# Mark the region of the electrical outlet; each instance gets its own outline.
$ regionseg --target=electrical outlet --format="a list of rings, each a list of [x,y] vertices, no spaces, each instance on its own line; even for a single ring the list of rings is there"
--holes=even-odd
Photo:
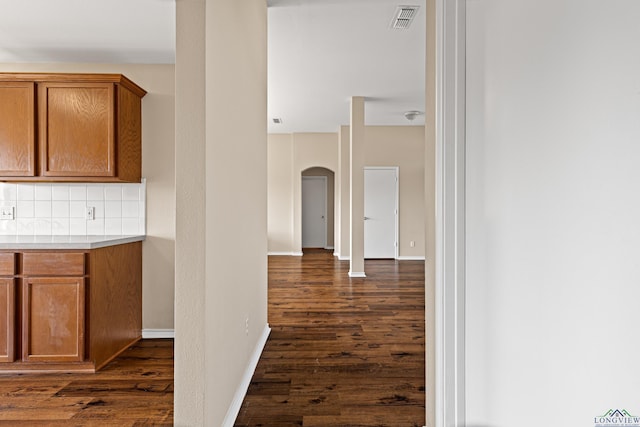
[[[249,318],[247,317],[245,321],[245,331],[246,335],[249,335]]]
[[[410,247],[415,247],[415,241],[410,241]]]
[[[89,220],[95,220],[95,207],[91,207],[93,206],[89,207],[86,207],[86,219]]]
[[[0,208],[0,220],[14,220],[15,218],[15,206],[5,206]]]

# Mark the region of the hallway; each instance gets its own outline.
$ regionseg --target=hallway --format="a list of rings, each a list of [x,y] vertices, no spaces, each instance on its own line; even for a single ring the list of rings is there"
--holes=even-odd
[[[425,400],[424,261],[366,260],[367,278],[349,279],[349,261],[339,261],[327,250],[306,250],[303,257],[269,256],[269,322],[272,330],[236,422],[235,426],[319,426],[326,427],[349,426],[423,426],[425,422]]]

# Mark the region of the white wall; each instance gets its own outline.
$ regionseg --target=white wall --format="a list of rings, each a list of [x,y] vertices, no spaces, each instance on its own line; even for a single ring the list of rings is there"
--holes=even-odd
[[[640,2],[633,0],[487,0],[467,2],[467,221],[467,422],[473,426],[593,426],[593,418],[612,408],[627,409],[632,415],[640,414],[640,369],[637,327],[640,323],[640,264],[637,259],[640,240],[640,167],[640,57],[638,53]]]
[[[330,170],[336,173],[338,169],[338,139],[337,134],[331,133],[294,133],[293,138],[293,240],[292,253],[300,253],[302,248],[302,202],[301,177],[304,170],[315,167],[322,167]]]
[[[350,194],[350,131],[349,126],[340,126],[338,134],[338,140],[339,148],[338,159],[339,169],[336,177],[339,183],[337,192],[339,199],[336,224],[338,225],[336,237],[337,243],[335,250],[336,255],[342,260],[350,258],[350,204],[347,202]]]
[[[337,174],[337,153],[338,147],[337,134],[329,133],[297,133],[293,134],[268,134],[268,243],[269,253],[276,254],[290,254],[300,255],[302,243],[301,236],[301,180],[302,172],[312,167],[322,167],[330,170]]]
[[[175,321],[174,364],[174,425],[179,426],[205,426],[205,407],[208,403],[205,398],[206,372],[209,363],[206,351],[208,328],[205,327],[207,285],[206,280],[206,209],[205,205],[206,153],[206,98],[205,94],[206,78],[206,62],[205,39],[206,31],[205,0],[176,1],[176,64],[175,68],[176,94],[175,102],[176,180]]]
[[[365,161],[366,166],[399,166],[399,256],[408,258],[425,257],[425,212],[424,184],[425,168],[424,148],[425,144],[425,131],[423,126],[366,126]],[[414,247],[410,246],[410,241],[414,241]]]
[[[267,181],[268,187],[268,248],[270,253],[277,254],[291,254],[293,245],[293,134],[269,134],[268,139],[268,177]]]
[[[299,254],[301,250],[301,224],[300,175],[305,169],[318,166],[326,168],[334,172],[337,201],[335,208],[335,251],[342,258],[349,258],[349,126],[342,126],[339,133],[268,134],[268,244],[270,253],[289,254]],[[416,258],[424,257],[425,249],[424,214],[425,210],[424,185],[424,149],[425,139],[424,128],[420,126],[366,126],[365,159],[366,166],[399,166],[400,174],[400,220],[399,257]],[[409,246],[413,239],[415,247]]]
[[[176,173],[178,193],[176,251],[176,371],[175,424],[179,426],[231,426],[235,418],[234,408],[238,409],[252,373],[251,368],[267,329],[267,175],[266,53],[267,10],[265,1],[239,2],[235,0],[177,1],[176,120],[177,161]]]

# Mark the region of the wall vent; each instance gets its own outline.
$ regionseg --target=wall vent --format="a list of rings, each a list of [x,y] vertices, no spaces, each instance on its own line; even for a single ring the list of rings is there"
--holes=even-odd
[[[280,124],[282,123],[282,119],[280,118],[273,118],[272,120],[274,124]]]
[[[399,6],[396,11],[394,15],[393,19],[391,23],[391,28],[396,29],[408,29],[417,13],[420,6]]]

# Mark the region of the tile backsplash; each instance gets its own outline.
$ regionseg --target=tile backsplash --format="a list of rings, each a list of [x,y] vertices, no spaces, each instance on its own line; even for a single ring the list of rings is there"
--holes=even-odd
[[[144,181],[140,184],[70,183],[10,183],[0,182],[0,207],[3,213],[2,218],[13,215],[13,219],[0,219],[0,235],[132,235],[145,234],[146,206],[146,185]],[[93,207],[93,219],[89,219],[87,211]]]

